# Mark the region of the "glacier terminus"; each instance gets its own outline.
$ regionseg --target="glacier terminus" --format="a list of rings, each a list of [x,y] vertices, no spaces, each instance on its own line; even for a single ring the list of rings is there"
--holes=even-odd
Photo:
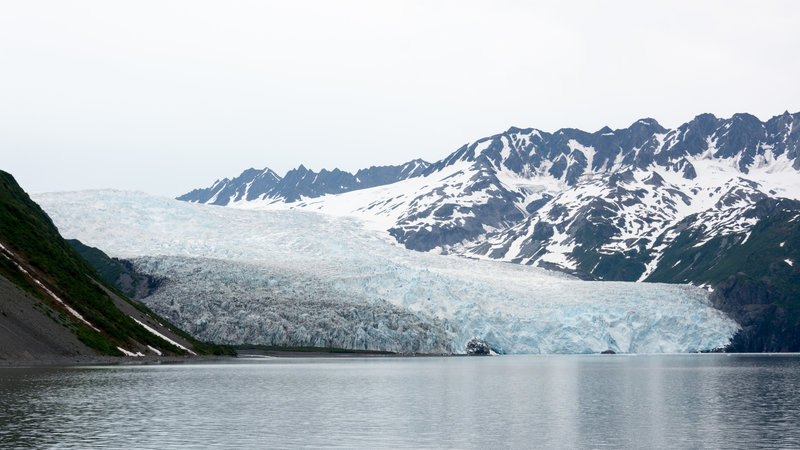
[[[709,304],[707,290],[689,285],[646,283],[584,281],[566,274],[530,266],[408,250],[386,232],[366,226],[360,219],[300,210],[249,210],[190,203],[133,192],[106,190],[33,195],[64,235],[132,262],[137,270],[165,280],[156,291],[143,300],[148,306],[198,338],[218,343],[311,346],[393,351],[401,353],[464,353],[467,342],[477,337],[499,353],[596,353],[607,350],[624,353],[704,352],[726,345],[739,326]]]

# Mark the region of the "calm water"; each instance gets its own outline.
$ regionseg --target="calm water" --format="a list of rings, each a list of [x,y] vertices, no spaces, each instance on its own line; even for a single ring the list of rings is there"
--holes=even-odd
[[[475,358],[372,358],[239,360],[231,363],[74,368],[0,369],[0,448],[27,447],[122,447],[153,448],[221,447],[234,448],[318,447],[599,448],[800,448],[800,356],[736,355],[616,356],[518,356]]]

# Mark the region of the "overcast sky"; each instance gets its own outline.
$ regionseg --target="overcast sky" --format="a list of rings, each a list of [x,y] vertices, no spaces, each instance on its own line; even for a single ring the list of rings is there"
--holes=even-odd
[[[641,2],[422,1],[418,2],[352,1],[209,2],[205,1],[0,1],[0,169],[10,171],[29,192],[102,188],[133,189],[172,197],[251,167],[270,167],[280,174],[302,163],[311,169],[335,168],[352,171],[372,165],[397,164],[418,157],[434,162],[467,142],[517,126],[553,131],[570,126],[593,132],[605,125],[620,129],[643,117],[652,117],[672,128],[705,111],[723,117],[747,111],[765,120],[786,110],[800,112],[800,2],[733,1]]]

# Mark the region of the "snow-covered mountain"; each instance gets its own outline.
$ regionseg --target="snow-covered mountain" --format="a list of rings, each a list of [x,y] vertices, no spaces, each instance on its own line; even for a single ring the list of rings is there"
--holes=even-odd
[[[397,244],[386,233],[365,228],[361,220],[303,211],[257,211],[189,204],[139,193],[110,191],[34,195],[64,235],[103,249],[109,255],[128,259],[137,270],[161,279],[158,289],[142,300],[155,311],[202,339],[219,343],[334,347],[397,351],[407,353],[464,353],[467,342],[476,337],[502,353],[595,353],[608,349],[620,352],[651,353],[709,350],[726,344],[739,326],[710,305],[707,291],[690,285],[582,281],[564,274],[528,266],[411,251]]]
[[[268,169],[246,171],[234,180],[220,180],[210,188],[180,196],[181,200],[251,209],[300,209],[360,217],[377,229],[385,230],[409,249],[447,253],[553,268],[593,279],[644,280],[652,275],[677,236],[688,229],[695,230],[698,246],[717,236],[746,232],[766,213],[757,202],[777,198],[800,199],[800,113],[786,113],[764,122],[749,114],[738,114],[724,120],[705,113],[673,130],[665,129],[652,119],[641,119],[625,129],[612,130],[607,127],[593,133],[567,128],[551,134],[540,130],[517,128],[464,145],[446,158],[431,164],[417,160],[398,167],[365,169],[353,175],[338,171],[314,173],[302,167],[281,178]]]

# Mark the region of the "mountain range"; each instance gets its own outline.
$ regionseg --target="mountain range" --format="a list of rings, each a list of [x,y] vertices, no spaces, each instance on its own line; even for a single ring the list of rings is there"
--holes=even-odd
[[[725,118],[702,114],[672,130],[651,119],[642,119],[623,129],[603,128],[593,133],[569,128],[550,133],[532,128],[516,128],[463,145],[445,158],[432,164],[418,159],[398,166],[371,167],[352,174],[338,170],[314,172],[301,166],[281,177],[269,169],[248,169],[235,179],[223,179],[177,198],[183,201],[249,209],[297,209],[360,217],[367,226],[384,230],[409,249],[504,261],[563,271],[586,279],[693,283],[714,290],[715,304],[744,326],[734,345],[740,350],[777,350],[800,349],[797,300],[800,205],[800,113],[785,113],[763,122],[748,113]]]

